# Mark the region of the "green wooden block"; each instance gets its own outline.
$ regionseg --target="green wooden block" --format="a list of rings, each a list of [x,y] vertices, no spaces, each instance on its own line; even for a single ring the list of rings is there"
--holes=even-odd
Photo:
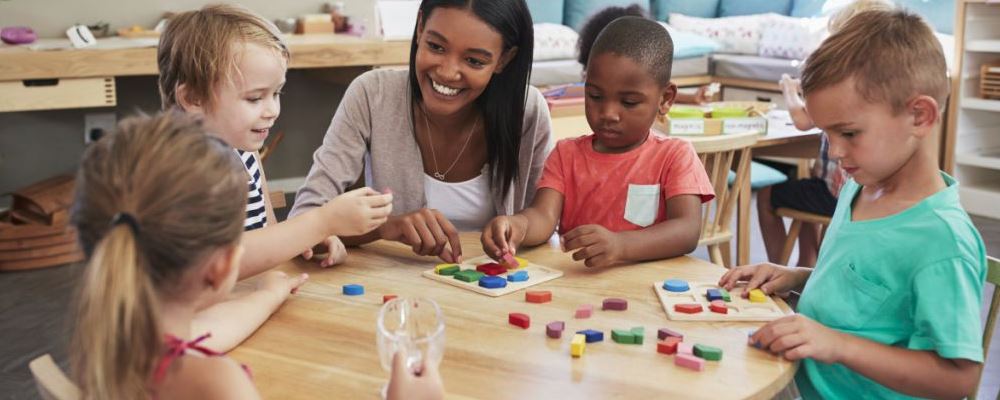
[[[718,289],[721,295],[724,302],[731,302],[731,298],[730,293],[726,290],[722,288]]]
[[[454,275],[458,272],[460,271],[460,267],[457,265],[453,265],[451,266],[445,267],[438,270],[437,273],[440,275],[449,276]]]
[[[633,327],[630,332],[634,335],[634,339],[633,343],[636,344],[642,345],[644,341],[644,327]]]
[[[635,344],[635,335],[631,331],[618,329],[612,329],[612,340],[618,343],[623,344]]]
[[[464,282],[476,282],[485,275],[479,271],[468,269],[469,270],[464,270],[454,273],[454,278]]]
[[[722,350],[716,347],[700,344],[695,344],[694,349],[694,355],[698,357],[702,358],[708,361],[717,361],[721,360],[722,356]]]

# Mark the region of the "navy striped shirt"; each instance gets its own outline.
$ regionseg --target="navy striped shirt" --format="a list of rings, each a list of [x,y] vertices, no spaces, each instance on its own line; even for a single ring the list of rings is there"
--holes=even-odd
[[[259,167],[259,163],[253,152],[246,152],[238,149],[234,149],[239,156],[248,174],[248,196],[246,210],[246,216],[244,224],[244,230],[248,231],[260,228],[265,227],[267,223],[266,218],[266,211],[261,182],[261,173]]]

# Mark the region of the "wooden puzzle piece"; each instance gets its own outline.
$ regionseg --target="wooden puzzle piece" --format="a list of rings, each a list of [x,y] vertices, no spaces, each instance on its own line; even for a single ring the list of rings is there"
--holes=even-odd
[[[709,307],[710,311],[721,314],[728,314],[728,308],[723,300],[715,300],[710,303]]]
[[[364,288],[362,285],[354,284],[349,284],[342,287],[342,293],[345,295],[351,296],[364,295]]]
[[[528,271],[520,270],[513,273],[508,273],[507,280],[511,282],[523,282],[529,279]]]
[[[658,331],[658,340],[664,340],[670,337],[675,337],[679,339],[683,340],[684,336],[680,333],[675,331],[668,328],[660,328]]]
[[[485,275],[481,272],[474,270],[462,270],[458,272],[454,273],[453,278],[463,282],[477,282]]]
[[[476,271],[482,272],[487,275],[494,276],[506,273],[507,272],[507,268],[497,263],[493,262],[494,263],[487,263],[476,266]]]
[[[528,315],[521,313],[509,313],[509,316],[508,320],[509,324],[517,326],[523,329],[528,329],[530,325],[530,318]]]
[[[628,304],[627,300],[619,298],[608,298],[603,301],[602,310],[618,310],[620,311],[628,309]]]
[[[686,281],[678,279],[669,279],[665,281],[664,280],[663,289],[671,292],[680,293],[685,292],[689,290],[689,285]]]
[[[527,291],[525,294],[525,301],[532,303],[543,303],[550,302],[552,298],[552,293],[549,291]]]
[[[479,279],[479,286],[484,288],[493,289],[502,288],[507,286],[507,279],[497,276],[485,276]]]
[[[519,264],[512,255],[508,252],[503,253],[500,259],[500,264],[504,267],[508,269],[515,269],[519,268]]]
[[[679,343],[681,343],[681,339],[677,337],[668,337],[657,344],[657,352],[664,354],[671,355],[677,353],[677,348]]]
[[[604,337],[604,332],[590,329],[586,330],[578,331],[575,333],[584,335],[587,343],[590,343],[603,341]]]
[[[622,344],[635,344],[635,336],[632,332],[628,330],[618,329],[612,329],[612,340],[617,343]]]
[[[456,264],[440,264],[435,267],[435,272],[439,275],[443,275],[447,276],[454,275],[455,273],[460,271],[460,266]]]
[[[696,371],[702,371],[704,367],[705,360],[702,359],[689,354],[683,354],[678,352],[675,356],[675,365],[686,368]]]
[[[718,300],[722,300],[723,298],[719,289],[707,289],[706,292],[706,297],[709,302],[712,302]]]
[[[731,302],[731,298],[730,294],[727,290],[723,288],[719,288],[718,290],[720,293],[724,302]]]
[[[575,313],[575,318],[582,319],[591,317],[593,309],[593,306],[589,304],[585,304],[578,307]]]
[[[762,290],[758,289],[752,289],[749,293],[749,301],[753,303],[763,303],[767,302],[768,297]]]
[[[637,344],[642,345],[644,342],[644,327],[634,327],[630,330],[634,337],[634,343]]]
[[[586,345],[586,340],[585,335],[581,334],[575,334],[571,342],[571,355],[574,357],[580,357],[583,355]]]
[[[674,308],[675,311],[687,314],[693,314],[700,313],[704,310],[701,304],[691,303],[686,303],[684,304],[675,304]]]
[[[693,349],[694,355],[703,359],[710,361],[718,361],[722,359],[722,355],[723,353],[721,349],[716,347],[700,344],[695,344]]]
[[[561,338],[561,335],[565,328],[565,323],[562,321],[554,321],[546,325],[546,335],[550,338],[556,339]]]
[[[693,345],[689,343],[684,342],[680,342],[679,344],[678,342],[677,353],[680,354],[686,354],[694,356],[693,355]]]
[[[397,298],[397,295],[393,295],[391,294],[389,295],[384,295],[383,298],[383,304],[386,303],[391,300]]]

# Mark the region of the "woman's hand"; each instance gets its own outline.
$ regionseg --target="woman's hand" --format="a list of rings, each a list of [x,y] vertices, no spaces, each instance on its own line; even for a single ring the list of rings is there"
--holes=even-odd
[[[400,242],[411,246],[414,253],[426,256],[436,256],[448,263],[461,263],[462,250],[457,229],[437,210],[424,208],[407,214],[389,217],[387,222],[379,228],[379,234],[382,239]]]

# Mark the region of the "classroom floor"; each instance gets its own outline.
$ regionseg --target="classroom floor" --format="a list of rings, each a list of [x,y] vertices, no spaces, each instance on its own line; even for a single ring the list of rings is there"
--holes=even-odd
[[[0,274],[0,399],[39,399],[26,363],[45,352],[51,354],[64,369],[68,368],[66,343],[68,335],[67,322],[76,282],[83,268],[77,264],[34,271]],[[991,399],[996,398],[1000,385],[1000,334],[994,336],[979,392],[981,398]],[[990,255],[1000,255],[1000,221],[980,218],[972,218],[983,237]],[[756,211],[752,215],[751,262],[763,262],[766,258],[756,221]],[[703,248],[699,248],[693,255],[707,260],[708,256]],[[983,297],[989,298],[992,294],[992,288],[988,288]],[[793,252],[791,260],[796,260],[798,255]]]

